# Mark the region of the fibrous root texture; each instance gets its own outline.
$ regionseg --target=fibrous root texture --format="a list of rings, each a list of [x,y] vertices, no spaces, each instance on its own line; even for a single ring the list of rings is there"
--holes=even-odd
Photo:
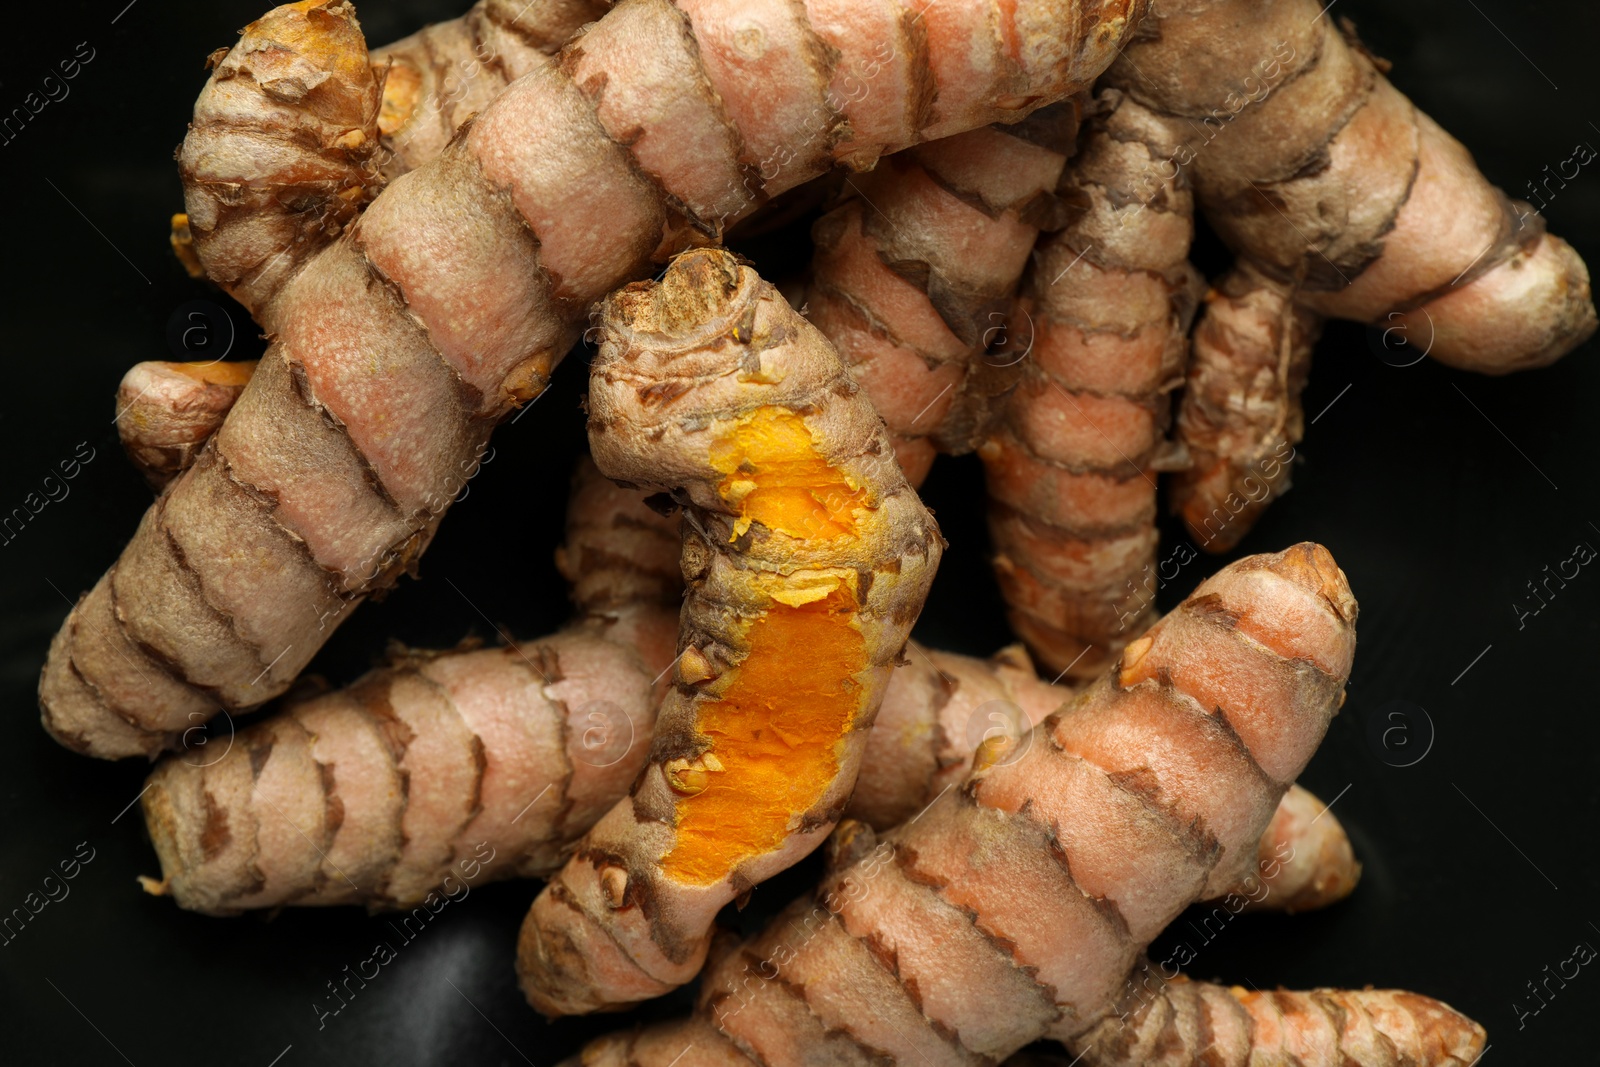
[[[878,843],[864,826],[842,827],[835,839],[833,863],[817,893],[792,905],[764,933],[721,954],[706,974],[696,1015],[687,1021],[602,1040],[584,1052],[585,1065],[866,1064],[975,1064],[998,1061],[1038,1038],[1084,1039],[1118,1009],[1143,947],[1186,906],[1249,868],[1280,795],[1312,754],[1340,700],[1353,655],[1356,606],[1342,573],[1324,549],[1307,543],[1273,555],[1249,557],[1222,571],[1127,649],[1118,667],[1036,728],[1020,758],[980,762],[966,781]]]
[[[1322,315],[1376,324],[1451,366],[1499,374],[1553,362],[1592,334],[1597,326],[1587,270],[1570,245],[1548,233],[1529,204],[1511,201],[1483,177],[1465,148],[1418,109],[1383,76],[1389,64],[1370,55],[1355,38],[1353,25],[1325,15],[1318,0],[1179,0],[1145,21],[1140,37],[1105,79],[1158,111],[1186,120],[1191,134],[1175,160],[1194,169],[1196,188],[1210,222],[1230,246],[1278,281],[1296,284],[1296,301]]]
[[[683,563],[687,586],[674,688],[662,706],[649,764],[633,792],[596,825],[575,856],[538,898],[523,927],[518,967],[531,1002],[550,1015],[595,1010],[657,995],[692,977],[704,958],[716,910],[821,844],[849,797],[875,713],[938,563],[941,542],[934,522],[903,478],[882,424],[830,344],[771,287],[725,252],[707,250],[676,258],[659,283],[629,286],[604,303],[589,400],[591,449],[602,471],[635,485],[674,492],[687,506]]]
[[[624,0],[567,45],[556,63],[540,64],[494,99],[433,161],[396,179],[348,226],[337,204],[364,196],[367,143],[324,134],[361,127],[380,102],[346,4],[303,3],[273,12],[289,29],[248,38],[222,59],[201,103],[252,120],[277,92],[329,94],[327,129],[314,131],[342,177],[329,178],[317,228],[340,227],[338,238],[298,266],[264,266],[241,254],[239,292],[274,338],[250,384],[200,458],[153,507],[121,559],[69,616],[52,647],[39,690],[45,725],[65,745],[106,758],[155,752],[217,708],[246,709],[284,692],[332,631],[365,598],[411,572],[498,421],[540,394],[593,302],[676,251],[720,234],[723,226],[847,156],[857,160],[1026,114],[1083,89],[1105,68],[1146,6],[1139,0],[1064,0],[832,3]],[[293,76],[245,75],[243,64],[271,58]],[[217,182],[231,194],[234,172],[218,160]],[[304,48],[256,47],[257,38],[306,43]]]
[[[370,908],[411,909],[469,883],[547,874],[558,867],[578,837],[623,794],[644,763],[660,689],[655,683],[673,659],[678,547],[673,525],[585,465],[576,478],[561,562],[572,577],[580,616],[569,629],[499,648],[441,653],[395,651],[391,663],[342,690],[295,701],[263,722],[198,743],[165,758],[149,778],[142,804],[164,876],[145,885],[187,909],[215,914],[286,905],[364,904]]]
[[[1193,199],[1184,173],[1163,164],[1181,137],[1175,126],[1113,90],[1101,95],[1061,184],[1071,223],[1041,242],[1017,312],[1008,357],[1022,373],[979,450],[986,468],[996,572],[1013,629],[1045,669],[1087,679],[1097,676],[1148,623],[1153,598],[1136,596],[1136,580],[1156,563],[1156,471],[1167,464],[1168,393],[1180,383],[1199,280],[1187,261],[1192,234]]]
[[[1486,1048],[1483,1027],[1437,1000],[1404,991],[1323,989],[1307,992],[1261,991],[1162,977],[1156,968],[1145,962],[1135,970],[1117,1012],[1069,1046],[1091,1067],[1448,1067],[1471,1067]]]
[[[891,157],[871,172],[848,177],[842,201],[812,227],[816,248],[805,301],[810,318],[837,347],[889,427],[901,465],[913,487],[920,484],[938,452],[969,452],[974,429],[984,420],[987,397],[1006,377],[979,362],[1008,330],[1010,304],[1041,227],[1059,224],[1060,202],[1053,194],[1076,136],[1079,98],[1034,113],[1021,123],[988,127],[936,141]]]
[[[1321,318],[1295,303],[1293,288],[1266,275],[1245,261],[1206,296],[1205,311],[1194,333],[1186,387],[1177,418],[1177,434],[1192,464],[1169,479],[1170,503],[1202,550],[1221,552],[1231,549],[1242,539],[1273,499],[1287,491],[1305,423],[1300,398],[1309,373],[1312,350],[1321,328]]]

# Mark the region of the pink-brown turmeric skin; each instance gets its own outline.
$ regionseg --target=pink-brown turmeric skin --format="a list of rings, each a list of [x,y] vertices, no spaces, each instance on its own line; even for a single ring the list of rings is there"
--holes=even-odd
[[[145,886],[189,910],[222,915],[265,906],[361,904],[373,909],[409,909],[438,892],[456,893],[463,876],[471,883],[548,874],[559,866],[578,837],[623,794],[644,763],[666,669],[673,660],[679,583],[676,520],[657,515],[637,493],[617,488],[586,462],[578,467],[559,564],[570,579],[579,616],[570,627],[544,638],[493,649],[436,653],[396,649],[389,664],[342,690],[294,702],[266,720],[163,760],[150,777],[142,802],[163,875]]]
[[[657,283],[628,286],[604,303],[600,319],[601,344],[591,375],[589,438],[596,462],[608,475],[649,489],[673,491],[687,506],[683,560],[687,587],[675,685],[661,708],[649,764],[632,793],[600,821],[531,908],[519,944],[519,972],[529,1000],[548,1015],[600,1010],[664,992],[692,977],[705,956],[716,911],[751,887],[806,855],[824,839],[848,801],[874,716],[936,568],[942,543],[937,528],[896,465],[883,425],[827,340],[771,287],[725,252],[707,250],[680,255]]]
[[[1304,425],[1300,398],[1309,373],[1313,346],[1320,333],[1321,317],[1295,304],[1293,287],[1275,281],[1243,261],[1206,296],[1204,311],[1194,333],[1186,386],[1178,411],[1177,438],[1189,455],[1190,465],[1169,478],[1169,504],[1182,518],[1196,544],[1210,553],[1232,550],[1273,500],[1287,490]]]
[[[1404,330],[1410,344],[1453,366],[1488,374],[1550,364],[1593,334],[1597,325],[1586,267],[1568,245],[1544,231],[1541,218],[1488,183],[1464,147],[1401,95],[1383,75],[1388,65],[1362,48],[1349,22],[1323,16],[1318,0],[1181,0],[1163,6],[1105,78],[1148,106],[1186,120],[1194,135],[1174,161],[1192,168],[1200,201],[1218,234],[1262,272],[1296,286],[1296,301],[1318,314]]]
[[[194,117],[178,157],[187,213],[173,223],[209,276],[243,304],[264,327],[272,329],[268,314],[275,298],[315,252],[343,231],[382,187],[376,157],[381,78],[373,73],[353,5],[343,0],[306,0],[276,8],[242,30],[239,45],[216,52],[207,61],[213,72],[195,107]]]
[[[1059,225],[1060,203],[1053,193],[1076,136],[1079,98],[1036,113],[1019,125],[987,127],[924,145],[889,158],[871,172],[847,178],[842,202],[814,224],[815,256],[804,300],[811,321],[834,343],[888,425],[899,461],[913,487],[921,484],[937,452],[969,452],[974,430],[985,419],[987,394],[999,369],[979,366],[986,349],[1016,326],[1009,321],[1010,304],[1041,226]]]
[[[193,463],[206,441],[212,437],[256,369],[255,361],[193,363],[145,362],[132,366],[119,385],[115,420],[123,449],[153,488],[160,489]]]
[[[1041,242],[1017,311],[1012,359],[1020,366],[1020,382],[1000,407],[997,420],[978,450],[986,468],[995,568],[1013,630],[1048,671],[1089,679],[1101,672],[1147,624],[1153,599],[1129,596],[1142,571],[1156,565],[1155,472],[1167,465],[1168,392],[1179,384],[1198,280],[1187,259],[1192,232],[1192,196],[1182,173],[1167,174],[1160,165],[1182,135],[1167,121],[1111,90],[1098,99],[1060,187],[1071,219],[1066,228]]]
[[[739,4],[625,0],[565,47],[557,63],[541,65],[497,96],[437,159],[397,179],[279,290],[256,271],[254,312],[276,335],[255,376],[202,456],[155,505],[119,562],[73,611],[53,645],[39,688],[46,729],[74,749],[108,758],[158,751],[215,708],[249,709],[284,691],[336,626],[367,596],[411,572],[495,424],[541,392],[594,301],[628,279],[650,275],[659,257],[712,236],[769,197],[819,174],[844,156],[862,158],[1028,113],[1080,90],[1107,65],[1144,6],[1142,0],[1032,0],[998,7],[984,0],[950,0],[937,4]],[[870,93],[854,99],[831,89],[871,59],[879,65]],[[339,94],[342,118],[363,119],[373,87]]]
[[[1166,979],[1149,962],[1141,962],[1129,979],[1120,1005],[1098,1027],[1068,1045],[1086,1067],[1472,1067],[1485,1050],[1486,1034],[1480,1025],[1439,1001],[1405,991],[1320,989],[1307,992],[1263,991],[1191,981],[1181,976]]]
[[[832,866],[815,896],[801,899],[755,939],[722,952],[708,973],[693,1018],[599,1041],[584,1052],[583,1064],[693,1065],[838,1063],[974,1064],[998,1061],[1042,1036],[1073,1042],[1090,1038],[1119,1007],[1143,946],[1186,906],[1254,865],[1258,841],[1285,786],[1315,750],[1341,698],[1353,655],[1356,606],[1344,577],[1325,550],[1310,544],[1240,561],[1218,574],[1127,649],[1116,669],[1039,726],[1021,759],[988,764],[879,844],[863,827],[840,828]]]

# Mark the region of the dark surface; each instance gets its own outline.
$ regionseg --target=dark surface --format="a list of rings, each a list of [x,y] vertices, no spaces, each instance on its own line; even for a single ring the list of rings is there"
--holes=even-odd
[[[262,10],[253,2],[75,1],[13,8],[0,108],[10,109],[84,39],[96,58],[0,155],[8,238],[0,509],[10,510],[84,441],[96,457],[0,554],[3,589],[0,912],[10,912],[85,841],[95,857],[13,942],[0,946],[0,1062],[137,1064],[552,1063],[619,1019],[545,1024],[523,1004],[511,974],[514,936],[534,885],[485,886],[448,909],[319,1032],[314,1004],[390,930],[353,908],[223,920],[194,916],[140,892],[133,877],[158,871],[135,806],[145,767],[91,762],[60,749],[38,729],[34,687],[47,644],[73,599],[112,562],[149,498],[119,451],[110,419],[117,380],[135,360],[168,358],[168,317],[195,298],[227,306],[240,335],[236,356],[259,351],[253,328],[232,301],[185,277],[166,248],[167,218],[181,203],[172,155],[203,79],[201,59]],[[1312,426],[1294,487],[1239,549],[1242,554],[1315,538],[1332,548],[1361,599],[1361,645],[1346,707],[1304,779],[1348,826],[1367,872],[1353,900],[1322,915],[1238,918],[1210,942],[1181,920],[1152,953],[1163,959],[1187,941],[1195,975],[1262,987],[1400,985],[1443,998],[1488,1025],[1496,1064],[1575,1063],[1600,993],[1600,975],[1580,972],[1537,1013],[1526,983],[1545,978],[1583,941],[1600,947],[1595,671],[1600,574],[1588,567],[1520,630],[1512,604],[1581,540],[1600,547],[1593,426],[1600,367],[1594,342],[1551,369],[1499,380],[1379,361],[1359,327],[1330,328],[1305,402]],[[1395,61],[1394,81],[1472,150],[1491,179],[1515,194],[1583,141],[1600,145],[1595,55],[1600,15],[1587,0],[1529,4],[1503,0],[1341,0],[1375,50]],[[497,451],[446,524],[423,564],[423,576],[344,625],[313,667],[339,683],[365,670],[392,636],[418,646],[448,646],[469,633],[537,635],[559,626],[568,609],[551,561],[570,464],[582,442],[583,359],[571,358],[535,411],[495,437]],[[987,568],[979,466],[970,458],[940,463],[926,490],[952,546],[917,636],[933,644],[982,654],[1009,640]],[[1592,164],[1549,204],[1549,224],[1600,265],[1600,164]],[[369,1],[361,6],[370,41],[383,42],[456,12],[463,0]],[[808,866],[757,892],[746,924],[795,894],[815,872]],[[1225,560],[1193,562],[1161,596],[1168,607]],[[767,270],[807,254],[791,240],[747,248]],[[1196,254],[1209,272],[1223,265],[1214,244]]]

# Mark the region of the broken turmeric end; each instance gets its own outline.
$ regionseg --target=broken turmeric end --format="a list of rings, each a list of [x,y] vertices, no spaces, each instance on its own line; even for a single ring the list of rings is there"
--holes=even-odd
[[[187,213],[178,213],[171,216],[169,241],[177,258],[190,278],[205,278],[206,272],[195,249]]]

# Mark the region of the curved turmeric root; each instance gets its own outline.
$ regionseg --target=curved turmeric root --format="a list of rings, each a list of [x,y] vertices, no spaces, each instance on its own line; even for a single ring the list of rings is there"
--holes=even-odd
[[[1186,906],[1248,868],[1285,782],[1303,768],[1337,707],[1353,656],[1356,605],[1332,557],[1316,545],[1300,545],[1278,554],[1246,558],[1221,572],[1126,650],[1120,667],[1040,725],[1022,758],[990,763],[879,844],[863,827],[842,828],[834,842],[834,863],[815,896],[801,899],[758,936],[723,954],[708,972],[694,1018],[598,1041],[584,1052],[584,1064],[689,1065],[837,1063],[973,1064],[1000,1060],[1041,1036],[1076,1043],[1092,1039],[1119,1005],[1144,945]],[[1442,1028],[1447,1008],[1414,1017]]]
[[[1484,1028],[1437,1000],[1404,991],[1320,989],[1308,992],[1264,992],[1192,981],[1180,976],[1166,981],[1147,961],[1134,970],[1121,1003],[1099,1026],[1068,1044],[1087,1067],[1454,1067],[1472,1067],[1485,1049]]]
[[[1156,564],[1155,471],[1163,465],[1169,391],[1179,383],[1198,280],[1187,259],[1192,232],[1192,196],[1182,175],[1160,167],[1182,135],[1165,120],[1115,92],[1102,95],[1061,185],[1073,216],[1067,228],[1041,242],[1018,311],[1031,323],[1020,383],[1000,407],[998,423],[978,450],[985,463],[997,578],[1007,603],[1011,627],[1047,669],[1085,679],[1099,675],[1146,625],[1153,598],[1143,598],[1130,610],[1128,593],[1143,569]]]
[[[873,718],[934,574],[942,544],[930,515],[903,479],[882,425],[829,343],[770,286],[724,251],[684,253],[658,282],[625,287],[603,304],[589,400],[591,449],[598,467],[614,479],[677,494],[687,507],[683,569],[688,583],[675,685],[660,710],[649,763],[632,793],[599,822],[534,904],[523,926],[517,961],[523,987],[534,1005],[550,1015],[600,1010],[667,992],[699,971],[717,910],[759,882],[796,862],[822,842],[848,802]]]
[[[390,664],[340,691],[300,701],[231,737],[165,759],[151,775],[141,803],[164,877],[145,884],[189,910],[223,915],[260,907],[362,903],[375,910],[412,908],[464,877],[476,882],[549,874],[561,864],[574,841],[624,793],[643,765],[676,629],[677,539],[669,522],[583,464],[575,480],[566,544],[557,559],[571,578],[580,619],[556,635],[499,648],[448,653],[397,651]]]
[[[1213,552],[1233,547],[1273,498],[1288,488],[1288,469],[1301,433],[1298,397],[1321,316],[1356,320],[1384,330],[1384,344],[1489,375],[1551,364],[1595,333],[1596,318],[1587,268],[1569,244],[1545,232],[1542,218],[1488,183],[1464,147],[1421,112],[1383,77],[1389,64],[1370,55],[1320,0],[1177,0],[1146,19],[1140,37],[1103,79],[1156,111],[1183,120],[1191,136],[1169,158],[1168,166],[1189,168],[1206,217],[1240,257],[1238,267],[1208,302],[1197,330],[1189,387],[1179,413],[1179,435],[1196,464],[1174,482],[1174,505],[1197,541]]]
[[[1208,218],[1225,240],[1266,274],[1297,285],[1296,301],[1318,314],[1403,330],[1412,345],[1453,366],[1491,374],[1553,363],[1597,328],[1587,269],[1569,245],[1544,231],[1540,218],[1486,182],[1464,147],[1421,112],[1383,77],[1388,64],[1371,56],[1355,38],[1353,26],[1325,14],[1318,0],[1177,0],[1155,12],[1105,79],[1156,110],[1187,119],[1194,136],[1174,161],[1194,168],[1196,188]]]
[[[968,452],[974,430],[983,418],[983,368],[974,365],[990,344],[1017,326],[1009,321],[1010,303],[1041,226],[1055,222],[1060,206],[1053,193],[1075,138],[1080,99],[1045,108],[1016,126],[995,125],[930,143],[892,157],[873,170],[847,179],[845,199],[813,225],[815,252],[805,300],[811,321],[834,343],[888,426],[898,459],[911,485],[920,486],[938,451]]]

